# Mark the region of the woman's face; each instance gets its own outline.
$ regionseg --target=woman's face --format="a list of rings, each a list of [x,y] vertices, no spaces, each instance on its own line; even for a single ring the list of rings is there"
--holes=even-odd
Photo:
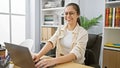
[[[66,21],[70,24],[77,23],[77,18],[80,16],[76,13],[78,12],[72,7],[74,6],[68,6],[65,8],[65,12],[64,16]]]

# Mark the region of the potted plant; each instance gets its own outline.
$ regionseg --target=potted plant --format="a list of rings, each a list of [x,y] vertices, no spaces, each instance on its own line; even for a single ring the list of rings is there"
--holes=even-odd
[[[99,24],[98,20],[103,16],[101,15],[97,17],[95,17],[93,18],[89,20],[89,19],[84,16],[80,16],[80,18],[81,26],[85,28],[87,30],[92,26],[97,24],[98,22]]]

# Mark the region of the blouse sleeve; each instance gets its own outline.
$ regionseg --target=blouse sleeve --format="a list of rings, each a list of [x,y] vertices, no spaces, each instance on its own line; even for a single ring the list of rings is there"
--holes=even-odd
[[[58,28],[54,34],[48,41],[49,41],[53,44],[53,48],[55,48],[58,37],[59,36],[60,28]]]
[[[80,63],[84,63],[85,58],[84,57],[85,52],[88,39],[88,33],[86,32],[84,32],[81,36],[77,35],[79,36],[77,41],[75,45],[71,51],[70,53],[73,53],[76,57],[78,59],[74,60]]]

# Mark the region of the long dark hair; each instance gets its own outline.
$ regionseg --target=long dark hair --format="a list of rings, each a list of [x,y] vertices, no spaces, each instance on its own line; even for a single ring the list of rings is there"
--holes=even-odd
[[[80,10],[79,6],[75,3],[68,3],[70,4],[66,5],[66,7],[69,6],[73,6],[73,7],[76,11],[78,15],[80,15]],[[80,18],[78,16],[77,21],[79,25],[81,25],[80,20]]]

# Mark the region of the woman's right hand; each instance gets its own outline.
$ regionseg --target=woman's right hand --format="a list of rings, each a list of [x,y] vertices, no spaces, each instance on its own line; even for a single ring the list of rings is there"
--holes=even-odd
[[[41,58],[37,55],[39,54],[32,54],[32,58],[35,63],[39,61],[40,59]]]

